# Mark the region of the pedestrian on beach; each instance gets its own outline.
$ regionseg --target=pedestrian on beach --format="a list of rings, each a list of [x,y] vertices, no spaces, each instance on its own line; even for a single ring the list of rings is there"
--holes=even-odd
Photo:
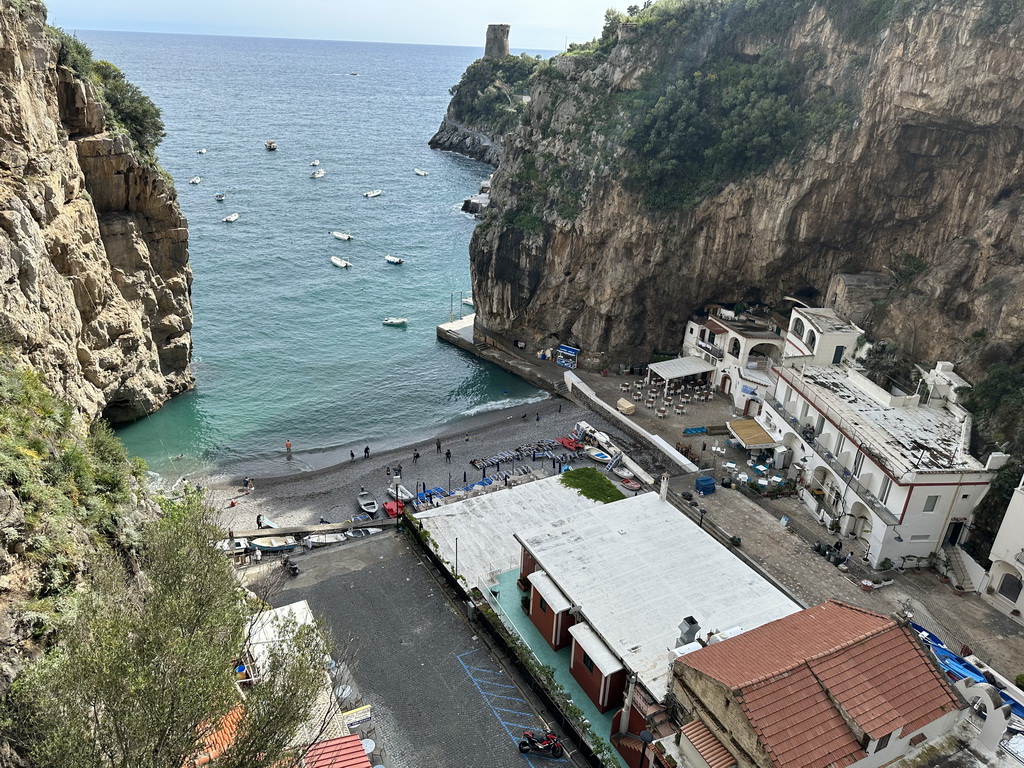
[[[446,463],[451,463],[451,453],[450,449],[447,449],[445,453]]]
[[[395,469],[395,473],[397,476],[401,476],[402,472],[402,465],[399,463]]]
[[[442,452],[442,447],[440,439],[436,439],[436,452],[439,456]]]
[[[560,403],[558,407],[558,412],[561,413],[562,411],[562,404]]]
[[[364,458],[369,458],[370,454],[370,449],[368,445],[364,448]]]
[[[465,441],[467,444],[470,440],[470,436],[468,432],[466,433],[465,434]]]
[[[391,474],[391,469],[390,465],[386,467],[386,474],[389,478]]]
[[[255,485],[254,478],[249,478],[249,484],[248,493],[252,493],[255,489]]]
[[[248,492],[249,486],[249,476],[248,478],[247,476],[243,478],[243,491]]]
[[[525,421],[528,417],[528,413],[524,413],[522,417],[522,420]]]
[[[264,526],[264,518],[262,514],[258,514],[256,517],[256,523],[257,529],[262,529]]]
[[[258,565],[262,558],[262,553],[260,549],[255,549],[253,553],[253,557],[254,563]]]
[[[539,411],[536,415],[536,422],[538,423],[540,422],[540,418]]]
[[[354,450],[350,450],[350,461],[354,462],[356,457],[355,458]]]
[[[414,450],[413,455],[413,460],[414,464],[417,463],[419,458],[420,458],[420,454],[418,450]]]

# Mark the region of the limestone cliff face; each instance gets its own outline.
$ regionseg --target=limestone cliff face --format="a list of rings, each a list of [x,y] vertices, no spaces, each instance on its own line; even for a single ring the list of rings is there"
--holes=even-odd
[[[57,64],[57,46],[45,35],[43,12],[20,13],[3,3],[0,22],[0,178],[0,340],[45,377],[47,384],[88,415],[104,415],[114,421],[132,420],[154,410],[172,396],[190,388],[191,312],[187,225],[179,209],[173,184],[155,167],[142,162],[132,151],[126,138],[107,131],[102,107],[89,85],[76,79],[72,71]]]
[[[598,367],[648,359],[652,351],[676,351],[690,311],[710,301],[778,301],[788,294],[827,304],[826,287],[835,272],[900,272],[901,281],[865,322],[875,336],[894,339],[918,360],[967,358],[971,334],[984,330],[985,341],[1018,350],[1024,343],[1024,232],[1021,221],[1024,140],[1024,39],[1021,19],[987,34],[974,31],[986,4],[937,1],[929,9],[892,23],[873,40],[857,43],[840,34],[825,8],[814,5],[775,41],[792,60],[814,51],[824,62],[815,76],[822,87],[855,84],[859,97],[857,116],[845,129],[776,163],[766,172],[734,182],[693,209],[653,210],[623,183],[629,154],[601,130],[612,97],[636,89],[655,55],[625,34],[607,57],[557,57],[549,77],[537,77],[524,125],[507,138],[504,157],[492,183],[490,216],[473,237],[471,256],[478,329],[541,348],[565,342],[584,348],[583,364]],[[540,194],[541,223],[527,228],[513,215],[527,196]],[[593,145],[613,146],[604,160],[588,164],[581,158],[580,127]],[[772,40],[749,37],[739,41],[737,54],[756,57]],[[560,207],[568,188],[579,200],[575,211]],[[909,272],[900,268],[910,257],[923,268]],[[534,168],[539,181],[524,186]]]
[[[438,130],[428,143],[431,148],[447,151],[451,151],[494,166],[498,166],[502,153],[502,136],[486,130],[476,130],[459,122],[452,113],[450,107]]]

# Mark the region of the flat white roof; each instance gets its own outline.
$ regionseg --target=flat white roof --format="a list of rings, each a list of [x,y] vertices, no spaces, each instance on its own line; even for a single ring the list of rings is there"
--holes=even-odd
[[[622,669],[623,665],[620,661],[588,624],[575,624],[569,628],[569,633],[602,673],[606,677]]]
[[[656,494],[648,493],[595,508],[569,525],[549,524],[523,530],[516,535],[553,582],[582,612],[582,618],[622,662],[639,676],[652,693],[659,696],[667,688],[671,650],[678,646],[679,624],[687,615],[697,618],[702,634],[738,626],[750,629],[798,611],[800,607]]]
[[[892,407],[883,405],[855,385],[849,378],[845,369],[838,366],[808,366],[785,369],[780,376],[791,380],[799,390],[811,389],[818,408],[827,408],[833,420],[839,420],[846,431],[852,432],[858,441],[874,451],[884,466],[897,478],[913,471],[982,471],[984,466],[969,453],[964,437],[969,431],[960,415],[943,406],[923,405]]]
[[[303,600],[274,609],[262,612],[251,617],[249,633],[250,641],[249,650],[257,677],[265,673],[269,665],[272,648],[283,640],[282,633],[288,636],[299,626],[314,624],[314,617],[307,602]]]
[[[839,317],[832,308],[816,308],[794,307],[793,314],[801,316],[820,334],[839,332],[863,332],[859,327]]]
[[[714,366],[695,356],[688,356],[655,363],[649,365],[649,370],[666,380],[670,380],[716,370]]]
[[[551,580],[544,571],[535,571],[526,577],[551,609],[556,614],[569,609],[572,604]]]

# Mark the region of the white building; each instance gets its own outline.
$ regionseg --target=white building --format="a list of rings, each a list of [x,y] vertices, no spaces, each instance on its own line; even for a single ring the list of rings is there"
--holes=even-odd
[[[989,555],[992,564],[983,583],[993,589],[993,594],[987,599],[1002,611],[1024,610],[1024,594],[1022,594],[1022,580],[1024,580],[1024,477],[1015,490],[1010,501]]]
[[[951,363],[941,362],[923,378],[927,386],[912,394],[888,392],[869,380],[855,368],[852,358],[862,331],[827,309],[794,308],[782,364],[773,368],[779,379],[757,420],[794,461],[794,471],[805,486],[801,496],[820,521],[839,533],[857,537],[866,549],[866,558],[875,567],[887,559],[897,566],[957,544],[971,520],[974,508],[987,490],[1000,456],[995,454],[986,467],[968,453],[971,417],[957,402],[957,391],[968,384],[953,373]]]
[[[756,414],[766,391],[773,387],[774,379],[771,375],[771,365],[781,362],[784,345],[785,331],[777,323],[765,318],[748,314],[737,315],[731,310],[716,306],[709,308],[711,316],[700,320],[689,320],[684,331],[683,355],[701,357],[715,369],[711,381],[722,393],[731,397],[736,408],[745,414]]]

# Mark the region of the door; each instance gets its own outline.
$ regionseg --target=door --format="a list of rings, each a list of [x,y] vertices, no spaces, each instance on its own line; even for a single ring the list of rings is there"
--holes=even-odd
[[[845,346],[836,346],[834,352],[832,364],[839,364],[843,357],[845,350]]]
[[[948,528],[943,541],[943,546],[954,546],[958,543],[964,527],[964,522],[953,522]]]

